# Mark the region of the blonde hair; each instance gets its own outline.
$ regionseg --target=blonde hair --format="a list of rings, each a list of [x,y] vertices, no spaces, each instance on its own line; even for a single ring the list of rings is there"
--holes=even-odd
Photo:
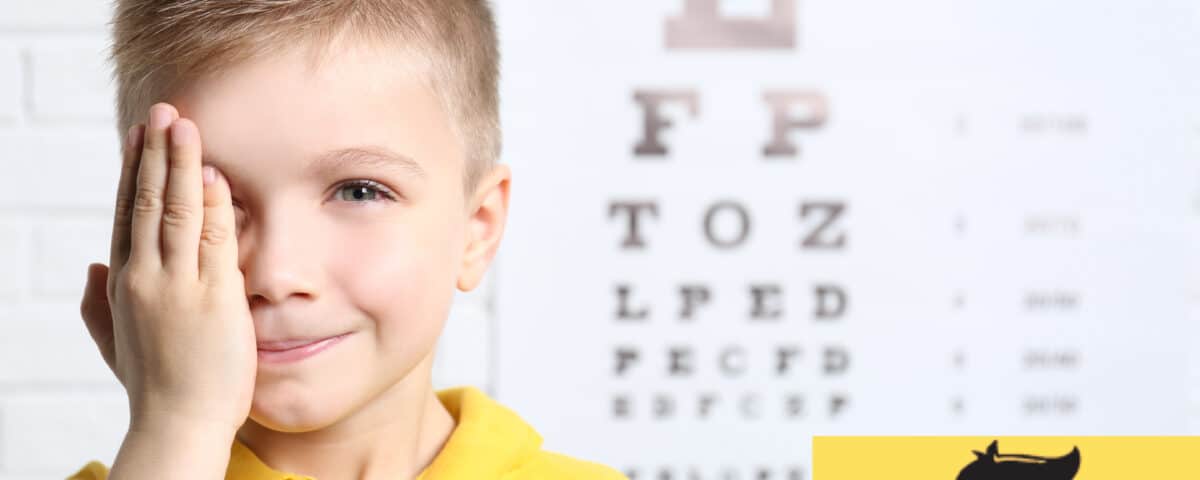
[[[498,48],[492,11],[486,0],[115,0],[110,59],[117,88],[118,134],[123,135],[155,102],[162,101],[191,79],[297,44],[309,45],[310,69],[319,64],[335,38],[344,31],[376,45],[393,46],[427,62],[430,75],[425,79],[440,97],[465,151],[464,190],[468,194],[497,160],[500,152],[500,127],[498,107]]]

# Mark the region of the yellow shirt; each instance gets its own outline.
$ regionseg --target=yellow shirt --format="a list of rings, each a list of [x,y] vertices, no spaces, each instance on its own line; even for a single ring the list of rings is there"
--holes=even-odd
[[[456,421],[456,426],[442,449],[416,480],[498,479],[511,480],[541,479],[628,480],[626,476],[610,467],[541,449],[542,437],[513,411],[500,404],[475,387],[462,386],[438,391],[436,395]],[[316,480],[311,477],[275,470],[265,464],[245,445],[235,438],[231,448],[230,462],[225,476],[225,480]],[[108,468],[100,461],[91,461],[66,480],[107,480]]]

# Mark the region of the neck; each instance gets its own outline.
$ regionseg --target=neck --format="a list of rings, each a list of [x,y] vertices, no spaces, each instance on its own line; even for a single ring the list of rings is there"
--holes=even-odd
[[[406,378],[389,388],[354,412],[332,424],[317,430],[302,432],[281,432],[265,428],[249,418],[237,433],[237,437],[267,465],[276,470],[304,475],[320,479],[334,478],[367,480],[374,479],[414,478],[432,462],[454,429],[455,420],[438,399],[430,381],[432,351]]]

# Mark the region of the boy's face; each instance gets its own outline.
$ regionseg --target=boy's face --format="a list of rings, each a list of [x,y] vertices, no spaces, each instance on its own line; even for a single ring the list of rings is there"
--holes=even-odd
[[[452,132],[449,116],[418,75],[394,67],[405,62],[400,55],[357,47],[338,51],[313,73],[306,72],[301,49],[248,62],[192,83],[168,101],[199,126],[206,163],[214,165],[229,179],[239,226],[237,249],[258,340],[316,339],[351,333],[338,344],[310,358],[283,364],[260,361],[251,419],[276,431],[308,431],[331,425],[427,363],[449,309],[456,284],[462,289],[464,269],[464,255],[470,260],[471,233],[481,231],[476,204],[462,194],[463,151]],[[414,164],[309,164],[326,152],[352,147],[389,150]],[[353,180],[375,181],[383,188],[349,185]],[[464,280],[473,289],[476,278]]]

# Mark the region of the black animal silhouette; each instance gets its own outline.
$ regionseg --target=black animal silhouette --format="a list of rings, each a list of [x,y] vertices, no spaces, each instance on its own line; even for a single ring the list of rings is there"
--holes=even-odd
[[[956,480],[1072,480],[1080,467],[1080,453],[1077,446],[1069,453],[1060,457],[1052,458],[1021,454],[999,454],[996,439],[987,448],[986,453],[975,451],[976,459],[962,469],[958,475]]]

